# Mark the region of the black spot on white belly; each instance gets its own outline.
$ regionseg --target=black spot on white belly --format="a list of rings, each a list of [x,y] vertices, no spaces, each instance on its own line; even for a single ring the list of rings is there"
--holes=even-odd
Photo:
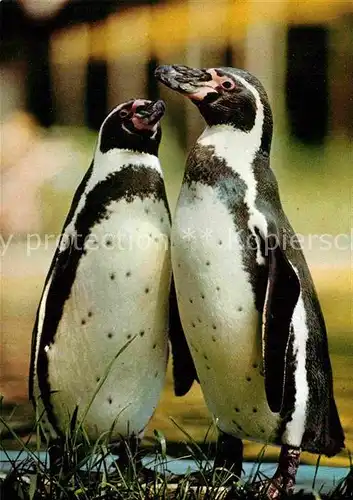
[[[84,319],[81,320],[81,325],[85,325],[86,324],[86,320]]]
[[[191,298],[189,298],[189,302],[192,304],[193,303],[193,299]]]
[[[217,291],[220,291],[220,287],[218,285],[216,288]]]
[[[258,411],[256,407],[254,407],[252,411],[254,412],[252,413],[257,413],[257,411]]]
[[[206,266],[210,266],[210,261],[206,261]]]
[[[145,333],[144,329],[143,331],[142,329],[139,333],[141,337],[143,337]]]
[[[125,275],[126,277],[130,277],[131,275],[131,271],[127,271]]]
[[[242,312],[243,310],[242,306],[240,306],[237,308],[238,312]]]
[[[88,317],[92,317],[93,314],[92,311],[88,311],[87,315]]]
[[[97,384],[100,380],[100,377],[97,376],[96,379]]]
[[[152,348],[155,349],[157,345],[158,344],[154,343]]]
[[[145,289],[145,293],[148,294],[149,293],[149,289],[147,286]]]
[[[247,376],[246,379],[246,381],[250,382],[251,381],[251,377],[249,376]]]
[[[240,411],[241,410],[237,407],[234,408],[236,413],[239,413]]]
[[[202,321],[200,317],[197,318],[197,319],[199,323],[202,323]]]
[[[110,275],[110,279],[113,280],[115,279],[115,273],[111,273]]]
[[[214,336],[212,336],[212,341],[215,342],[216,342],[216,337]]]
[[[213,330],[216,330],[217,328],[217,327],[214,323],[212,326]]]
[[[130,335],[129,333],[127,336],[127,339],[131,339],[132,337],[131,333]]]
[[[201,294],[201,298],[204,299],[205,297],[205,295],[203,294]]]
[[[154,375],[155,378],[157,378],[158,374],[158,370],[157,370]]]
[[[107,335],[107,337],[111,339],[113,337],[113,333],[111,332],[110,331]]]
[[[112,401],[112,397],[108,397],[108,403],[111,404],[112,404],[113,400]]]

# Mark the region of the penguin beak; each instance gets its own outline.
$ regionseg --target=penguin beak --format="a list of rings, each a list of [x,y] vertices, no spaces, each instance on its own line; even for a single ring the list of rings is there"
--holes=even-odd
[[[186,66],[178,65],[161,65],[155,71],[156,78],[168,87],[188,97],[194,101],[201,101],[205,99],[209,100],[213,100],[218,97],[218,90],[219,82],[213,79],[212,73],[205,69],[190,68]]]
[[[154,101],[142,100],[138,99],[133,102],[131,110],[132,114],[131,120],[135,128],[139,130],[155,130],[160,120],[163,116],[165,112],[165,103],[161,100]]]

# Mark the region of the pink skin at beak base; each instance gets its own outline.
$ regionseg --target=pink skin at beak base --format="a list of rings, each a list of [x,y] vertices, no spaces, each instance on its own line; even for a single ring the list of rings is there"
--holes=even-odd
[[[131,110],[133,114],[131,120],[134,126],[137,130],[154,130],[156,129],[158,124],[148,124],[144,119],[140,117],[135,115],[136,109],[141,106],[143,106],[150,102],[151,101],[140,99],[136,99],[132,105]]]
[[[212,76],[212,80],[206,83],[202,86],[200,88],[197,92],[185,95],[192,100],[203,100],[206,95],[210,93],[218,93],[217,88],[225,81],[230,79],[226,76],[219,76],[216,71],[212,67],[206,71]]]

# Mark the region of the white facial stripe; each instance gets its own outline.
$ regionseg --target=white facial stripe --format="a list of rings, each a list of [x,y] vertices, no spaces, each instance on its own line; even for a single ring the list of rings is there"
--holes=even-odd
[[[218,125],[207,127],[197,142],[201,145],[214,147],[216,156],[224,159],[229,167],[240,176],[245,183],[247,188],[244,200],[249,210],[249,217],[248,226],[258,242],[258,237],[254,229],[258,227],[264,238],[267,234],[267,223],[265,218],[261,212],[259,212],[255,205],[257,190],[257,182],[254,175],[252,165],[261,144],[262,133],[264,118],[264,109],[259,95],[256,89],[241,77],[235,76],[241,83],[252,92],[256,101],[257,111],[253,128],[248,132],[237,130],[232,125]],[[257,246],[257,261],[259,265],[264,264],[264,260],[261,254],[259,243]]]
[[[84,207],[88,193],[100,182],[105,180],[109,175],[118,172],[128,165],[138,167],[145,166],[157,171],[163,179],[163,174],[158,157],[150,154],[137,152],[126,149],[112,149],[105,153],[101,153],[98,148],[95,153],[93,170],[90,178],[80,199],[72,219],[65,230],[65,234],[75,234],[75,225],[78,215]]]
[[[124,124],[122,121],[121,127],[122,125],[122,129],[126,132],[131,135],[134,133],[128,129]]]
[[[107,115],[102,124],[99,131],[97,144],[100,144],[101,139],[101,135],[103,128],[104,124],[108,121],[109,118],[121,109],[127,104],[130,102],[133,103],[134,101],[135,100],[131,100],[120,104],[117,106]]]

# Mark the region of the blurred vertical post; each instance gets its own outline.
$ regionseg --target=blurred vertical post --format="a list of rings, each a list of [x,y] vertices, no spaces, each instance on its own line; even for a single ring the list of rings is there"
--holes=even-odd
[[[135,98],[147,97],[146,94],[147,80],[146,73],[146,62],[149,56],[148,36],[149,30],[148,28],[149,18],[144,9],[134,7],[128,8],[117,4],[119,8],[116,12],[108,18],[107,35],[108,71],[109,76],[108,99],[109,107],[111,108],[122,102]]]
[[[85,120],[84,100],[85,102],[87,64],[89,52],[89,37],[87,23],[81,23],[68,29],[54,31],[51,38],[51,65],[56,114],[56,121],[61,125],[77,125],[82,126]]]
[[[34,115],[42,126],[49,127],[54,123],[55,117],[53,103],[52,86],[50,66],[50,52],[49,48],[50,36],[50,32],[48,26],[43,23],[32,23],[31,35],[27,40],[27,94],[26,98],[28,111]]]
[[[321,144],[326,138],[328,126],[328,29],[326,25],[313,24],[308,26],[298,25],[289,27],[287,35],[287,63],[286,86],[286,97],[291,135],[304,142],[310,144]]]
[[[283,92],[282,92],[284,80],[284,60],[285,54],[284,49],[285,29],[280,27],[272,22],[259,22],[262,18],[259,9],[266,8],[270,17],[280,17],[280,13],[285,9],[285,2],[264,2],[265,6],[257,0],[248,0],[249,4],[249,12],[247,32],[245,39],[245,68],[256,76],[263,83],[269,97],[275,117],[280,116],[284,105]],[[279,47],[277,51],[274,48]]]
[[[353,13],[347,13],[335,21],[331,28],[329,52],[330,53],[329,64],[329,77],[330,95],[331,99],[330,104],[330,125],[334,133],[342,135],[352,139],[353,133]]]
[[[149,43],[150,47],[150,51],[146,69],[147,75],[147,94],[149,99],[154,100],[158,99],[160,94],[159,91],[159,86],[157,81],[154,75],[155,70],[159,64],[158,59],[157,52],[155,47],[155,43],[153,29],[151,29],[155,24],[153,21],[153,17],[155,9],[158,3],[158,0],[149,0],[151,21],[150,26],[150,39]]]
[[[99,24],[93,23],[89,25],[89,56],[87,64],[86,83],[85,108],[85,120],[88,127],[94,130],[98,130],[107,112],[108,88],[108,70],[106,56],[106,49],[104,32]]]
[[[190,36],[186,41],[186,65],[192,67],[202,67],[202,41],[198,40],[191,36],[191,31],[196,28],[192,24],[198,21],[198,11],[200,8],[200,2],[197,0],[188,0],[188,28]],[[202,123],[203,121],[199,113],[195,112],[194,106],[190,103],[188,99],[184,99],[183,103],[185,115],[185,146],[188,151],[194,143],[202,127]],[[202,9],[208,9],[209,1],[203,2]]]

